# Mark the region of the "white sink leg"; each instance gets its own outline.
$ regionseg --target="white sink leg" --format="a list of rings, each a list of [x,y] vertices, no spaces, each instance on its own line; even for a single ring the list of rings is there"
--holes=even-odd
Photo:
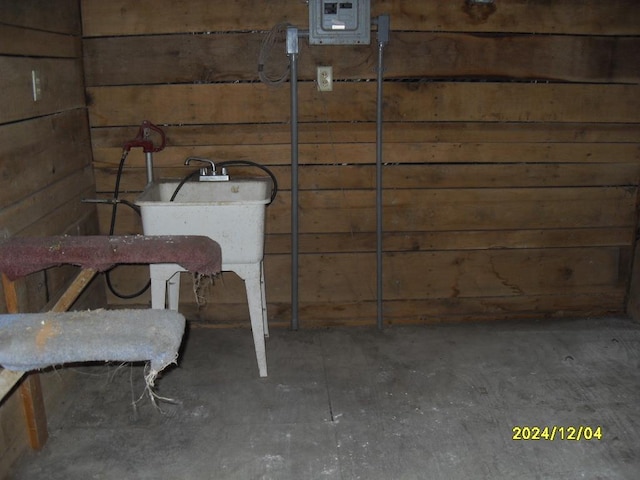
[[[151,292],[151,301],[153,309],[164,309],[168,308],[177,311],[179,302],[180,276],[180,272],[185,269],[176,264],[154,264],[150,266]]]
[[[223,265],[223,271],[233,271],[244,281],[245,285],[255,349],[260,377],[267,377],[267,367],[265,343],[265,338],[268,334],[267,314],[263,262],[252,264]],[[179,306],[180,274],[185,269],[175,264],[155,264],[150,266],[152,309],[165,309],[168,305],[169,309],[177,311]]]
[[[261,278],[260,277],[261,291],[261,300],[262,316],[264,336],[269,338],[269,332],[267,311],[266,290],[265,284],[264,267],[263,262],[260,262]]]
[[[167,305],[170,310],[178,311],[179,304],[180,282],[180,272],[178,272],[170,278],[167,282]]]
[[[254,344],[260,377],[267,377],[267,368],[265,344],[265,336],[263,312],[263,291],[261,283],[262,277],[262,262],[254,264],[241,264],[230,266],[223,266],[223,270],[232,270],[244,280],[249,309]]]
[[[151,291],[151,305],[152,309],[166,309],[166,279],[156,265],[150,265]]]

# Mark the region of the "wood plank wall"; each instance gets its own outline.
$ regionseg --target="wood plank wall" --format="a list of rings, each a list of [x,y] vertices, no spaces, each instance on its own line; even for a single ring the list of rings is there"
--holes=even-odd
[[[634,0],[532,2],[524,0],[498,0],[492,5],[474,5],[463,0],[447,1],[372,0],[372,16],[389,13],[393,32],[385,53],[384,118],[384,310],[386,323],[552,316],[599,315],[624,312],[637,222],[636,208],[640,173],[640,13]],[[290,181],[289,90],[287,82],[278,88],[258,82],[258,55],[267,31],[281,21],[308,28],[307,5],[297,1],[146,0],[82,0],[84,58],[97,188],[106,198],[111,194],[123,142],[133,137],[143,118],[165,126],[169,147],[155,158],[159,176],[182,177],[184,159],[192,154],[219,160],[248,159],[268,165],[277,174],[282,191],[267,212],[266,271],[270,321],[287,325],[290,315]],[[300,284],[301,326],[375,324],[375,85],[376,47],[372,46],[312,46],[301,40],[300,67]],[[182,292],[182,309],[211,324],[248,324],[242,285],[227,274],[209,292],[207,305],[197,308],[187,285]],[[127,198],[134,199],[145,183],[142,154],[131,154],[122,182]],[[334,92],[318,92],[314,83],[316,65],[333,65]],[[144,282],[145,270],[128,271],[115,280],[120,288],[132,290]],[[265,67],[273,75],[287,65],[284,46],[276,44]],[[139,222],[133,213],[122,212],[117,228],[123,233],[140,232]],[[101,211],[102,232],[108,228],[109,211]],[[113,305],[127,302],[111,297]]]
[[[96,207],[80,203],[81,198],[95,196],[95,185],[92,170],[88,117],[85,103],[81,49],[82,44],[79,0],[59,0],[47,2],[36,0],[12,0],[0,2],[0,137],[0,237],[97,233]],[[11,463],[28,447],[27,432],[18,395],[12,395],[3,402],[0,413],[0,479],[4,477]],[[74,273],[74,266],[40,272],[18,282],[21,312],[39,311]],[[63,386],[59,373],[54,379],[43,376],[48,407],[53,407]],[[34,101],[32,95],[32,70],[38,71],[41,79],[41,99]],[[100,287],[89,301],[105,301]],[[6,312],[4,296],[0,291],[0,312]]]
[[[0,225],[2,237],[97,233],[96,207],[80,203],[81,198],[96,196],[92,167],[88,119],[85,102],[81,49],[82,45],[79,2],[75,0],[60,0],[45,3],[34,1],[9,1],[0,3],[0,69],[3,73],[0,79],[0,207]],[[26,291],[24,311],[38,311],[68,278],[71,269],[60,269],[33,275],[26,283],[32,284]],[[41,99],[34,101],[32,91],[32,71],[38,71],[41,81]]]

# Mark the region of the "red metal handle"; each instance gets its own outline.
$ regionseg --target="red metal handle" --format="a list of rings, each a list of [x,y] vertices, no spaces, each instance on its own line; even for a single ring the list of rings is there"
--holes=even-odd
[[[145,153],[157,152],[163,150],[166,144],[166,137],[164,131],[157,126],[145,119],[142,123],[136,136],[133,140],[127,141],[123,146],[123,150],[129,151],[133,148],[142,148]],[[159,146],[156,146],[150,136],[151,131],[156,132],[161,137],[161,142]]]

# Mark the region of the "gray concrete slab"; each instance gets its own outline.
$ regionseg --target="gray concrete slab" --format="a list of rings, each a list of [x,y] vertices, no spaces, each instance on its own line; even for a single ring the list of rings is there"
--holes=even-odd
[[[624,319],[582,319],[563,321],[531,321],[387,328],[381,333],[371,327],[300,331],[274,330],[267,344],[270,377],[258,378],[250,331],[191,328],[178,365],[165,373],[158,383],[158,394],[176,399],[177,404],[162,404],[163,414],[158,413],[145,396],[133,407],[130,404],[143,393],[142,366],[96,366],[76,368],[77,380],[58,413],[50,418],[50,438],[43,451],[28,453],[10,474],[12,479],[315,479],[513,479],[640,478],[640,325]],[[554,440],[526,440],[513,440],[513,427],[557,427]],[[581,440],[568,440],[570,427],[583,428]],[[583,438],[600,426],[602,439]]]

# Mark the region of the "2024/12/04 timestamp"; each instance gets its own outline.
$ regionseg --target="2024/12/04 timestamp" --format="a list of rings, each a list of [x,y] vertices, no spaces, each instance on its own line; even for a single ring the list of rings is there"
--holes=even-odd
[[[575,441],[588,440],[602,440],[603,436],[601,425],[594,427],[581,425],[577,426],[559,426],[558,425],[541,427],[537,426],[516,426],[512,427],[512,440],[541,441],[545,440],[549,441],[560,440]]]

